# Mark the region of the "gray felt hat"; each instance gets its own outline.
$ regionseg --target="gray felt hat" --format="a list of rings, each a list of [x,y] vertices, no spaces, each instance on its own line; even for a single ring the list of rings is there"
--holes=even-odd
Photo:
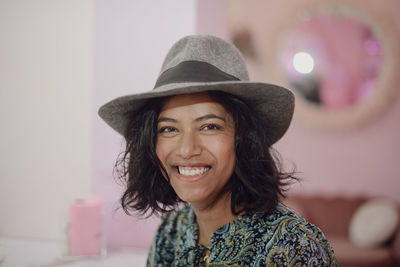
[[[146,103],[153,98],[208,91],[223,91],[237,96],[244,99],[260,111],[269,126],[271,145],[281,138],[288,128],[294,111],[294,96],[292,92],[282,87],[272,84],[257,82],[250,82],[245,62],[237,48],[233,45],[218,37],[206,35],[194,35],[182,38],[171,47],[164,61],[154,89],[148,92],[128,95],[117,98],[103,105],[99,110],[99,115],[108,125],[121,134],[125,134],[128,123],[128,116],[133,116]]]

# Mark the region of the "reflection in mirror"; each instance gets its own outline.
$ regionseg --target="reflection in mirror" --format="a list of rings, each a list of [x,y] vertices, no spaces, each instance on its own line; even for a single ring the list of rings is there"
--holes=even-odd
[[[359,103],[372,95],[382,66],[383,57],[382,46],[368,25],[354,18],[344,15],[325,12],[317,12],[309,16],[304,16],[289,28],[281,42],[280,62],[284,64],[284,70],[288,83],[295,89],[309,102],[328,110],[343,110]]]

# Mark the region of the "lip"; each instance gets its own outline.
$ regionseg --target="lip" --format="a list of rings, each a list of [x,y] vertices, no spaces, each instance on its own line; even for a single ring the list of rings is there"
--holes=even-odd
[[[211,166],[207,164],[197,163],[184,163],[182,164],[177,164],[173,166],[174,172],[177,178],[182,181],[185,182],[189,182],[189,183],[198,181],[202,179],[206,176],[207,176],[211,168]],[[178,166],[185,167],[207,167],[210,169],[205,172],[197,175],[195,175],[187,176],[179,173],[178,168]]]
[[[185,176],[181,174],[179,174],[178,171],[176,175],[178,179],[184,182],[189,182],[189,183],[198,181],[202,179],[207,175],[208,171],[207,172],[202,174],[191,176]]]

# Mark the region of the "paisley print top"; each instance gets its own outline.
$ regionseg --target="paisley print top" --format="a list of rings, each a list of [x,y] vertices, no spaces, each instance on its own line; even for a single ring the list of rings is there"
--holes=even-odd
[[[279,203],[275,212],[269,215],[263,212],[246,213],[217,230],[212,236],[209,249],[210,253],[209,258],[204,256],[207,248],[197,242],[199,230],[196,221],[194,211],[189,205],[178,211],[172,212],[165,216],[157,232],[147,259],[147,266],[205,266],[205,258],[208,258],[209,266],[338,266],[332,248],[319,228],[311,224],[288,208]]]

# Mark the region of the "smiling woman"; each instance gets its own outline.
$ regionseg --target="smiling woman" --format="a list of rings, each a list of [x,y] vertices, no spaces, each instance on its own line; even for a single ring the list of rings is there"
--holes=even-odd
[[[294,104],[293,94],[287,89],[271,84],[250,82],[244,62],[239,52],[232,44],[213,36],[189,36],[180,40],[172,47],[167,55],[155,87],[152,92],[120,97],[100,107],[99,114],[109,125],[123,135],[127,142],[125,153],[117,164],[121,177],[127,187],[120,201],[126,212],[138,211],[144,214],[148,211],[163,214],[163,220],[157,232],[147,260],[147,266],[281,266],[296,265],[337,266],[332,249],[320,229],[280,203],[287,185],[296,180],[291,173],[283,173],[271,146],[283,136],[289,126],[293,114]]]
[[[162,107],[158,121],[158,133],[156,148],[156,153],[166,171],[165,175],[176,193],[182,201],[191,203],[198,210],[205,210],[215,199],[232,175],[235,163],[234,134],[234,127],[232,117],[220,104],[214,101],[205,93],[190,94],[171,97]]]

